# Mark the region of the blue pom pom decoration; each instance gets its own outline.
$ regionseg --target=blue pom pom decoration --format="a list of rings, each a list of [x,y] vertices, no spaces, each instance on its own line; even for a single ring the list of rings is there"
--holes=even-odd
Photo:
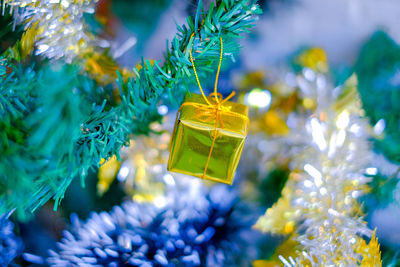
[[[251,230],[251,226],[254,222],[254,215],[246,215],[251,213],[247,206],[240,202],[234,191],[229,191],[225,185],[215,187],[208,191],[203,188],[181,192],[176,191],[164,199],[162,205],[143,203],[126,202],[119,206],[114,207],[111,212],[92,213],[86,222],[80,221],[76,215],[71,215],[72,227],[71,231],[64,231],[64,238],[59,242],[57,251],[51,251],[47,261],[52,266],[236,266],[249,265],[251,260],[256,257],[257,250],[254,245],[256,233]]]
[[[22,253],[23,246],[20,238],[15,235],[13,231],[15,225],[11,221],[7,219],[7,216],[3,215],[0,218],[0,266],[7,266],[12,263],[14,259]]]

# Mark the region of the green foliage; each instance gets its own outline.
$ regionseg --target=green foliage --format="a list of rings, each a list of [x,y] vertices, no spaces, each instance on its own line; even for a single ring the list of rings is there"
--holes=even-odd
[[[1,208],[0,213],[16,208],[19,216],[23,217],[26,209],[31,209],[43,204],[54,195],[61,198],[73,175],[68,169],[80,167],[73,161],[74,155],[74,140],[80,136],[80,124],[90,112],[90,106],[81,97],[78,91],[71,90],[72,88],[81,86],[77,68],[72,66],[65,66],[58,69],[46,67],[37,72],[30,68],[23,70],[15,68],[0,84],[0,112],[1,116],[0,133],[1,150],[0,167],[0,196]]]
[[[378,206],[386,205],[395,201],[394,196],[394,192],[399,181],[396,177],[387,177],[379,172],[377,175],[371,176],[372,180],[369,184],[371,190],[368,195],[364,196],[365,200],[364,203],[366,203],[367,208],[371,210]]]
[[[207,13],[197,13],[195,21],[190,16],[187,20],[187,26],[178,26],[178,33],[167,48],[162,68],[157,61],[152,65],[148,62],[142,62],[143,67],[140,71],[134,70],[136,77],[131,79],[126,83],[119,79],[123,91],[127,92],[123,97],[123,103],[126,107],[125,111],[128,118],[134,118],[128,126],[134,132],[148,132],[148,125],[158,117],[156,107],[162,98],[166,98],[175,105],[181,102],[188,87],[188,82],[193,81],[193,73],[189,57],[189,48],[193,46],[194,56],[201,75],[215,71],[215,64],[218,60],[220,51],[220,44],[219,37],[222,37],[224,44],[224,55],[229,56],[239,48],[235,39],[252,27],[254,20],[254,15],[260,12],[257,6],[247,1],[226,1],[217,1],[217,6],[212,3]],[[198,31],[195,38],[190,38],[191,34]]]
[[[271,206],[281,197],[281,193],[289,177],[290,172],[287,168],[281,167],[277,168],[268,173],[267,177],[261,182],[260,186],[260,190],[262,193],[259,200],[261,204],[267,207]]]
[[[202,75],[215,70],[213,64],[217,61],[219,54],[219,36],[224,40],[224,56],[229,56],[239,48],[234,40],[253,26],[254,15],[261,12],[253,2],[246,0],[223,0],[211,5],[207,13],[199,8],[195,20],[187,18],[188,26],[178,27],[178,34],[167,47],[163,66],[156,62],[152,65],[149,61],[143,61],[141,69],[133,69],[135,76],[126,81],[119,77],[118,82],[121,93],[121,103],[106,100],[112,98],[112,92],[106,88],[98,88],[93,81],[82,75],[80,68],[72,65],[45,65],[38,69],[0,65],[3,75],[0,79],[0,156],[0,213],[15,209],[21,220],[30,212],[41,206],[51,198],[55,199],[55,209],[74,177],[80,177],[82,186],[90,169],[98,166],[101,158],[106,158],[118,153],[121,147],[128,144],[132,134],[149,133],[149,124],[161,118],[156,109],[160,101],[179,104],[187,90],[189,82],[193,81],[191,65],[188,59],[188,47],[192,46],[199,74]],[[196,38],[189,40],[192,32],[196,32]]]
[[[376,32],[364,46],[355,67],[359,83],[359,89],[364,108],[368,117],[373,125],[377,123],[380,119],[384,119],[386,124],[385,133],[385,138],[382,140],[376,140],[376,147],[380,150],[392,161],[400,162],[400,48],[385,32]]]
[[[116,153],[123,145],[128,143],[129,130],[124,125],[124,118],[120,115],[123,106],[106,109],[105,102],[99,104],[91,101],[90,93],[95,93],[101,90],[95,86],[93,81],[79,74],[80,70],[77,66],[69,65],[55,65],[43,67],[36,71],[32,68],[24,69],[8,66],[13,68],[13,72],[0,82],[0,114],[2,119],[0,125],[1,156],[0,161],[0,214],[15,208],[20,219],[26,219],[26,211],[31,211],[47,202],[50,198],[54,198],[57,206],[63,197],[66,190],[74,177],[80,176],[83,185],[84,180],[90,169],[97,166],[101,158],[106,158]]]

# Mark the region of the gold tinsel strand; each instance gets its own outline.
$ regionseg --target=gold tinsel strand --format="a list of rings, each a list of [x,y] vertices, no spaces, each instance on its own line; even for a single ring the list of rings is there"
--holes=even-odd
[[[360,238],[357,243],[356,246],[356,251],[362,255],[362,259],[360,265],[362,267],[378,266],[382,266],[380,247],[380,246],[376,237],[375,238],[376,230],[374,230],[373,234],[369,243],[368,245],[365,240]]]

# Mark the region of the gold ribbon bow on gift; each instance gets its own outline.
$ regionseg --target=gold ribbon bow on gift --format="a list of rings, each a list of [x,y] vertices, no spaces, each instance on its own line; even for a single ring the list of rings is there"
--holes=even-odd
[[[208,122],[215,120],[214,134],[212,142],[207,160],[202,177],[203,178],[205,177],[211,157],[217,136],[218,130],[218,124],[223,130],[224,124],[221,117],[221,113],[232,116],[244,119],[249,125],[249,120],[247,116],[236,112],[231,111],[231,106],[223,106],[227,101],[235,95],[235,91],[232,91],[230,95],[224,99],[223,99],[221,94],[217,92],[217,87],[220,69],[222,61],[223,51],[223,42],[221,36],[220,38],[221,46],[219,62],[215,81],[214,92],[209,95],[213,98],[212,102],[206,97],[200,83],[195,66],[191,51],[192,49],[189,50],[190,61],[191,61],[196,79],[198,85],[206,104],[195,103],[191,102],[186,102],[182,104],[177,114],[177,118],[183,106],[192,106],[196,107],[196,117],[199,121]],[[193,33],[189,39],[193,38],[194,34]]]

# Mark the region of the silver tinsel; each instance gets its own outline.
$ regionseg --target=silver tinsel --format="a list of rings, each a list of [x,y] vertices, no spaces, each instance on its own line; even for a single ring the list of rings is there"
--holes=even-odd
[[[295,257],[280,258],[285,267],[300,266],[357,266],[364,258],[362,247],[363,237],[370,237],[372,233],[364,221],[358,199],[368,189],[366,184],[370,179],[363,175],[374,170],[370,166],[372,157],[369,139],[372,132],[362,110],[357,90],[357,78],[353,76],[342,86],[334,87],[327,75],[305,67],[301,74],[288,73],[284,75],[282,84],[296,90],[300,98],[307,100],[312,109],[306,109],[301,112],[292,112],[288,117],[287,124],[290,129],[289,136],[274,138],[271,142],[281,143],[278,153],[283,154],[290,160],[291,175],[282,193],[282,198],[261,217],[255,228],[271,233],[287,234],[296,233],[290,236],[301,245]]]
[[[85,13],[91,14],[95,12],[95,7],[97,0],[5,0],[3,3],[3,13],[6,5],[10,7],[9,11],[14,15],[14,24],[24,24],[26,29],[34,27],[35,31],[34,37],[35,47],[34,54],[53,59],[64,58],[66,62],[70,62],[83,51],[94,45],[101,46],[107,45],[103,41],[97,40],[95,36],[89,32],[83,18]]]
[[[293,159],[291,168],[296,174],[296,181],[291,202],[293,207],[301,213],[298,220],[302,222],[297,240],[305,249],[297,259],[282,260],[285,266],[294,266],[308,261],[313,266],[353,266],[362,261],[362,257],[355,249],[361,236],[370,236],[371,232],[366,226],[358,210],[358,198],[362,195],[368,180],[364,175],[371,158],[369,142],[368,121],[362,117],[361,105],[357,95],[357,91],[353,90],[352,100],[338,106],[340,95],[348,89],[356,88],[356,77],[351,77],[347,85],[335,88],[331,86],[324,75],[316,73],[306,68],[302,75],[297,78],[299,86],[303,92],[308,92],[316,102],[316,110],[313,115],[305,119],[301,117],[291,118],[288,123],[291,128],[291,136],[287,139],[293,142]]]

